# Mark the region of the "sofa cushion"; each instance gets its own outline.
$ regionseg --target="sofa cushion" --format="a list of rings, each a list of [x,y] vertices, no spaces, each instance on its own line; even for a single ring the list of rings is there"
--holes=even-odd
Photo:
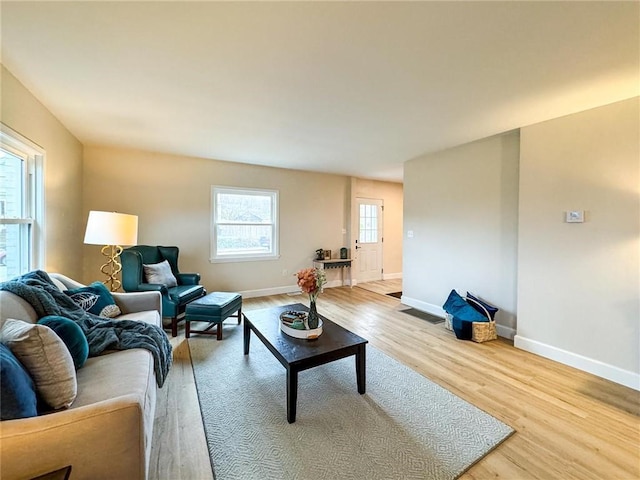
[[[77,372],[78,384],[78,395],[73,405],[74,409],[122,396],[135,395],[143,406],[149,390],[157,391],[155,379],[153,359],[149,352],[143,349],[131,349],[129,350],[114,351],[98,356],[89,358],[83,368]]]
[[[124,314],[113,320],[119,321],[124,320],[133,320],[146,323],[160,327],[162,326],[161,320],[158,311],[154,310],[147,311],[143,311]]]
[[[142,264],[147,282],[151,284],[163,284],[168,288],[177,286],[177,280],[173,274],[169,262],[166,259],[162,262],[153,264]]]
[[[45,325],[31,324],[17,319],[8,319],[0,331],[0,341],[8,346],[11,351],[27,370],[35,383],[36,389],[48,405],[54,409],[69,407],[73,402],[77,393],[77,380],[73,360],[66,346],[54,331]]]
[[[95,282],[88,286],[64,291],[72,300],[86,311],[95,315],[108,318],[113,318],[121,314],[119,307],[117,306],[113,297],[105,285],[99,282]]]
[[[21,364],[6,345],[0,343],[0,385],[1,389],[0,402],[0,416],[1,420],[7,420],[37,416],[37,402],[35,386],[25,367]]]
[[[59,336],[66,346],[70,353],[76,370],[81,369],[88,357],[89,347],[86,337],[79,325],[73,321],[65,317],[54,315],[50,315],[40,319],[37,323],[48,326]]]

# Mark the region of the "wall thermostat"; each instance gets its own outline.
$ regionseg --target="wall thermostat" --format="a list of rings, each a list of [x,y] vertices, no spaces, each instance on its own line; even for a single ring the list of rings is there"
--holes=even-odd
[[[583,223],[584,221],[584,211],[567,211],[566,214],[566,222],[569,223]]]

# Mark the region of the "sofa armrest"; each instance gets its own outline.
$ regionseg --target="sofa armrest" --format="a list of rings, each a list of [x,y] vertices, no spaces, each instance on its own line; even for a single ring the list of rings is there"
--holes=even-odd
[[[178,273],[177,276],[178,283],[182,285],[198,285],[201,277],[199,273]]]
[[[72,464],[72,478],[87,478],[98,479],[121,478],[146,479],[147,468],[145,450],[145,431],[142,408],[136,395],[128,395],[81,407],[32,418],[2,421],[0,427],[2,478],[13,479],[31,478]],[[104,452],[118,452],[116,462],[112,453],[106,456]]]
[[[62,274],[51,272],[53,273],[48,273],[50,277],[58,280],[64,284],[66,288],[71,289],[81,288],[87,286],[83,284]]]
[[[113,292],[112,294],[115,301],[123,314],[152,310],[158,311],[161,316],[162,312],[162,297],[159,291],[146,291],[144,292],[137,292],[123,293]]]

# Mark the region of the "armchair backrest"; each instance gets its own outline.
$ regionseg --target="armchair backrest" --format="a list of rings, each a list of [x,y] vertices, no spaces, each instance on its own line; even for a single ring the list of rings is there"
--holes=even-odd
[[[121,255],[122,267],[122,280],[124,291],[136,291],[139,284],[146,283],[144,275],[143,264],[153,264],[162,262],[166,259],[171,267],[172,272],[177,278],[179,274],[178,265],[179,248],[175,246],[158,246],[138,245],[124,249]]]

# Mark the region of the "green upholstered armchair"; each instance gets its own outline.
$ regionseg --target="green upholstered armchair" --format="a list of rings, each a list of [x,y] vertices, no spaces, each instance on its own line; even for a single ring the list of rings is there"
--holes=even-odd
[[[178,262],[179,248],[174,246],[158,246],[139,245],[124,249],[121,255],[122,273],[122,281],[123,289],[127,292],[152,291],[159,291],[162,296],[162,316],[171,318],[171,327],[172,337],[177,335],[178,316],[183,313],[188,303],[206,294],[203,286],[199,285],[200,277],[199,273],[180,273],[178,269]],[[144,273],[144,265],[160,263],[167,260],[177,281],[177,286],[168,287],[164,284],[148,283]]]

